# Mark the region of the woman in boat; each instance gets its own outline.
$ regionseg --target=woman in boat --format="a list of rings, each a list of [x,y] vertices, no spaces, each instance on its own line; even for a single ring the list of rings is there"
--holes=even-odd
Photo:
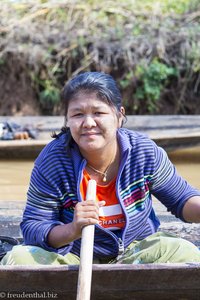
[[[65,115],[66,123],[61,132],[45,147],[36,160],[32,173],[28,193],[28,198],[21,225],[24,240],[24,244],[13,248],[2,260],[1,264],[79,264],[82,227],[91,223],[95,225],[94,251],[94,263],[131,263],[200,262],[200,250],[190,242],[172,235],[158,231],[160,223],[152,206],[152,195],[162,202],[172,214],[186,222],[200,222],[200,192],[191,186],[179,175],[164,150],[147,137],[139,133],[123,128],[123,124],[126,119],[121,96],[115,81],[110,75],[98,72],[87,72],[78,75],[69,81],[63,89],[63,96],[65,103]],[[96,199],[85,200],[87,185],[90,178],[97,181],[97,192]]]

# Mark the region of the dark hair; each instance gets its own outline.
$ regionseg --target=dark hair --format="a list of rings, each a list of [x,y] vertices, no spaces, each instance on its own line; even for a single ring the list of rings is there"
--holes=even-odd
[[[117,111],[120,111],[122,104],[122,97],[116,82],[111,75],[101,72],[84,72],[76,76],[66,83],[64,87],[62,92],[62,96],[65,108],[65,117],[66,117],[68,109],[69,102],[74,98],[75,98],[78,93],[85,92],[92,93],[92,92],[96,93],[97,97],[101,100],[116,108]],[[65,123],[63,129],[62,127],[62,132],[69,132],[70,134],[69,128],[66,127],[66,118]],[[69,139],[67,144],[69,145],[72,140],[72,138],[69,133]],[[59,135],[54,134],[53,137],[57,137]],[[126,117],[124,116],[124,117],[126,121]]]
[[[96,92],[98,98],[105,102],[112,105],[117,108],[119,112],[122,104],[122,97],[120,92],[115,81],[111,75],[100,72],[86,72],[80,74],[73,78],[64,86],[63,91],[63,98],[65,106],[65,113],[67,113],[69,101],[75,97],[77,93],[84,91],[87,92]]]

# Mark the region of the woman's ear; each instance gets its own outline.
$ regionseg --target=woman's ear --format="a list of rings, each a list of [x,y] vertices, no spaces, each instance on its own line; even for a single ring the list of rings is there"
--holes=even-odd
[[[119,116],[119,128],[121,128],[123,126],[123,122],[125,118],[125,108],[122,106],[121,105]]]
[[[125,108],[122,106],[121,105],[120,111],[123,116],[125,115]]]

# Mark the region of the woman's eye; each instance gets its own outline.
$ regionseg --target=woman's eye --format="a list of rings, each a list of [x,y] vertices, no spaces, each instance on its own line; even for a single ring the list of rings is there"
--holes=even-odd
[[[77,113],[72,116],[74,117],[80,117],[84,114],[80,113]]]
[[[106,114],[102,111],[97,111],[99,112],[95,112],[95,115],[101,115]]]

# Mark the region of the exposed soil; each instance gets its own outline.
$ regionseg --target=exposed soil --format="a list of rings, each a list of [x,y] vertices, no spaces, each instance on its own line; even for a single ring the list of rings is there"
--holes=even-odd
[[[30,76],[26,68],[22,63],[22,60],[17,58],[16,56],[9,56],[9,59],[6,64],[1,66],[0,71],[1,74],[0,79],[0,115],[4,116],[9,115],[38,115],[41,113],[39,105],[33,88],[31,84]]]

